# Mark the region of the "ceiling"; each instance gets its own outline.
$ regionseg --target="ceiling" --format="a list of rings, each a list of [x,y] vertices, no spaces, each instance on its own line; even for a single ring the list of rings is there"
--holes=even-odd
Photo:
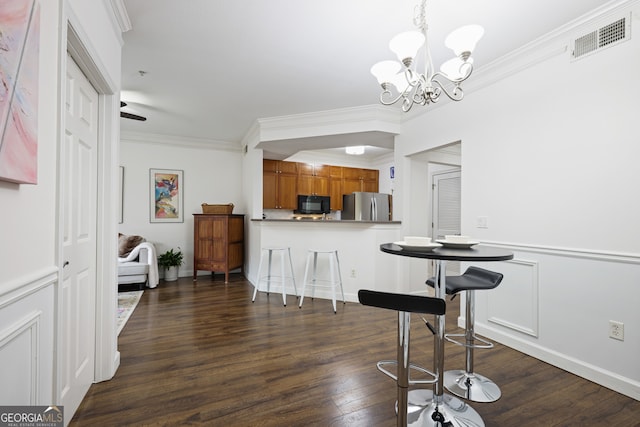
[[[146,133],[231,142],[239,142],[256,119],[377,104],[380,88],[368,69],[379,60],[395,59],[388,49],[388,42],[395,34],[414,28],[412,22],[416,0],[190,0],[123,0],[133,28],[124,34],[122,65],[122,100],[129,104],[122,110],[148,117],[145,122],[121,119],[122,132]],[[453,55],[444,45],[445,35],[461,25],[477,23],[485,27],[485,34],[473,55],[476,69],[606,3],[601,0],[430,0],[427,6],[430,46],[436,67]],[[313,140],[313,148],[335,148],[337,143],[329,138]],[[289,152],[296,141],[273,141],[273,150]],[[370,143],[377,146],[388,144],[388,140]]]

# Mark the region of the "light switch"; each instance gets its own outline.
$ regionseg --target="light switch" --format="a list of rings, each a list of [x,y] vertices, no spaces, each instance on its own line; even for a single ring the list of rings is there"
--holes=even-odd
[[[476,220],[476,227],[479,228],[488,228],[488,218],[485,216],[478,216]]]

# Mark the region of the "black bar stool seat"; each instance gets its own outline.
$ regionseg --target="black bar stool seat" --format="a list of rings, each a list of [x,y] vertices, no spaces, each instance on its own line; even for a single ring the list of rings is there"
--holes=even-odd
[[[461,292],[466,292],[465,316],[465,334],[446,334],[445,339],[450,342],[465,347],[465,370],[455,370],[445,371],[443,375],[444,386],[453,394],[475,402],[492,402],[498,400],[501,396],[500,388],[488,378],[474,372],[473,352],[475,348],[492,348],[494,344],[475,335],[474,326],[475,304],[475,290],[488,290],[496,288],[502,282],[503,274],[477,267],[471,266],[460,276],[446,276],[445,285],[447,295],[456,295]],[[431,278],[425,283],[433,288],[435,284],[435,278]],[[458,341],[452,337],[464,338],[464,342]]]
[[[364,305],[398,311],[398,333],[397,360],[387,360],[377,362],[377,368],[382,372],[396,381],[397,385],[397,426],[407,427],[408,421],[408,386],[416,384],[433,384],[438,380],[434,373],[416,365],[410,363],[409,349],[410,345],[410,313],[444,315],[446,311],[446,304],[444,300],[437,298],[364,290],[359,290],[358,295],[360,303]],[[409,372],[411,368],[433,377],[433,379],[423,380],[411,380]],[[386,369],[385,365],[397,365],[397,369],[395,374]]]

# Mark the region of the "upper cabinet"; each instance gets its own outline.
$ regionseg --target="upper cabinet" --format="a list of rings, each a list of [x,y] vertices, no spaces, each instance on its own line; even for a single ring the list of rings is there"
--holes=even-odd
[[[329,182],[330,208],[334,211],[338,210],[342,210],[343,181],[343,167],[335,166],[328,166],[329,170]]]
[[[297,163],[272,160],[263,160],[263,209],[296,209],[297,205]]]
[[[293,210],[297,209],[297,194],[310,195],[331,196],[331,210],[342,210],[342,195],[360,191],[373,192],[378,192],[379,184],[379,171],[374,169],[353,168],[329,165],[323,165],[271,160],[264,159],[263,164],[263,209],[282,209]]]
[[[329,182],[329,166],[303,163],[298,163],[298,181],[297,194],[309,195],[330,196],[329,191],[330,187]]]
[[[343,168],[343,194],[350,194],[354,192],[378,192],[379,186],[379,171],[373,169],[351,168]]]

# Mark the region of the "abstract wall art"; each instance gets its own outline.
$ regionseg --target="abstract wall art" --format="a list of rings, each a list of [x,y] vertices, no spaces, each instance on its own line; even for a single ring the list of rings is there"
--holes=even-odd
[[[40,8],[37,0],[0,0],[0,179],[16,183],[37,184],[38,115],[39,42],[40,36]]]
[[[183,222],[183,170],[150,169],[150,222]]]

